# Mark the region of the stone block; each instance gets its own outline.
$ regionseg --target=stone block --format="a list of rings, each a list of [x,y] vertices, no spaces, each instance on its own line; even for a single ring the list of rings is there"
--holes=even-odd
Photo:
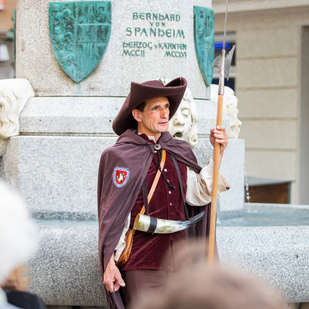
[[[101,154],[104,149],[114,144],[117,138],[112,129],[112,122],[123,103],[124,98],[98,98],[92,97],[66,98],[36,97],[29,100],[20,117],[20,124],[21,136],[12,137],[8,143],[7,150],[0,165],[0,170],[9,183],[19,190],[32,212],[39,216],[47,218],[57,216],[61,214],[70,217],[82,216],[96,217],[96,191],[98,166]],[[194,151],[201,166],[207,165],[214,149],[209,143],[209,133],[211,128],[215,127],[216,111],[216,102],[208,100],[196,100],[198,117],[199,142]],[[223,124],[229,132],[229,118],[223,114]],[[229,174],[230,169],[226,169],[227,176],[236,177]]]
[[[210,132],[210,129],[215,128],[216,124],[217,110],[217,102],[212,100],[201,100],[195,99],[197,111],[197,121],[198,131],[199,137],[205,136],[209,136]],[[222,125],[225,126],[227,133],[229,133],[230,129],[230,121],[228,117],[224,111],[223,110],[222,121]]]
[[[128,92],[131,81],[140,82],[160,78],[173,78],[179,76],[185,76],[188,80],[190,89],[199,98],[208,98],[209,94],[200,72],[195,54],[194,39],[194,25],[193,6],[197,5],[211,8],[211,1],[193,0],[184,1],[180,7],[178,0],[148,2],[136,0],[111,0],[112,15],[110,39],[104,56],[97,68],[84,80],[79,83],[72,81],[61,68],[54,56],[50,40],[48,16],[49,0],[26,0],[17,2],[16,77],[29,79],[37,96],[125,96]],[[134,13],[149,13],[165,14],[173,14],[173,17],[163,20],[146,19],[145,14],[135,18]],[[150,34],[150,28],[155,28],[156,36]],[[134,51],[134,55],[129,56],[125,53]],[[140,47],[140,43],[145,43],[148,47]],[[167,44],[179,44],[173,47]],[[140,51],[144,52],[142,57]]]
[[[101,97],[36,97],[29,100],[20,117],[21,132],[28,134],[38,133],[46,135],[65,134],[69,135],[84,134],[97,134],[112,135],[116,136],[112,128],[112,123],[124,102],[125,98]]]
[[[57,135],[90,134],[111,135],[116,136],[112,129],[112,123],[124,102],[126,98],[100,97],[76,97],[36,97],[29,100],[26,105],[20,116],[20,130],[22,134]],[[199,136],[208,136],[211,128],[215,128],[217,103],[210,100],[203,100],[195,99],[198,118],[197,127],[198,125]],[[230,128],[229,119],[224,112],[222,122],[228,132]]]
[[[222,264],[226,264],[232,267],[238,267],[259,277],[272,287],[277,289],[286,300],[290,303],[307,302],[309,299],[309,268],[308,261],[309,255],[308,251],[309,243],[309,226],[271,226],[267,227],[236,227],[232,228],[226,227],[217,228],[217,236],[219,255]]]
[[[6,178],[5,176],[5,172],[3,159],[4,158],[0,157],[0,178],[4,179]]]
[[[222,161],[220,169],[221,172],[229,182],[231,186],[230,190],[223,192],[219,195],[218,206],[218,217],[227,217],[242,214],[244,204],[244,184],[245,162],[245,145],[244,140],[240,139],[230,139],[229,144],[225,151]]]
[[[97,247],[98,226],[96,222],[86,221],[46,221],[39,222],[39,231],[40,247],[37,254],[29,263],[30,271],[30,291],[41,296],[47,305],[60,306],[102,306],[107,309],[100,271]],[[263,280],[272,287],[277,289],[289,303],[309,302],[308,251],[309,227],[305,226],[285,227],[217,227],[217,237],[220,260],[223,265],[240,268],[247,271]]]
[[[19,136],[10,138],[7,149],[3,159],[5,171],[8,182],[18,189],[20,193],[25,200],[32,213],[39,213],[47,217],[54,212],[75,213],[81,213],[87,216],[92,217],[96,216],[97,211],[96,202],[97,173],[101,154],[104,149],[114,144],[116,137],[111,137],[45,136]]]
[[[114,144],[116,140],[116,137],[41,136],[20,136],[10,138],[1,166],[5,177],[11,185],[18,189],[21,194],[26,201],[32,213],[47,218],[55,216],[52,212],[65,213],[69,216],[78,216],[79,212],[85,216],[92,217],[96,217],[96,197],[97,175],[100,157],[104,149]],[[198,145],[194,151],[197,157],[199,163],[203,166],[207,164],[212,154],[212,146],[210,145],[208,137],[201,137]],[[224,173],[228,179],[233,176],[228,168]],[[19,158],[19,153],[24,154]]]
[[[107,307],[101,275],[98,254],[98,228],[96,222],[83,222],[45,221],[44,225],[39,225],[39,234],[40,246],[37,254],[29,263],[30,273],[30,281],[29,290],[41,296],[44,301],[47,305],[60,306],[100,306]]]
[[[245,158],[245,149],[244,140],[238,139],[230,139],[229,144],[224,154],[221,164],[220,171],[231,185],[231,189],[227,191],[220,193],[218,197],[217,209],[219,218],[224,217],[236,216],[241,214],[243,210],[244,200],[244,180]],[[199,143],[193,150],[198,159],[199,164],[203,167],[207,165],[213,153],[213,148],[210,144],[208,136],[203,138],[199,138]]]

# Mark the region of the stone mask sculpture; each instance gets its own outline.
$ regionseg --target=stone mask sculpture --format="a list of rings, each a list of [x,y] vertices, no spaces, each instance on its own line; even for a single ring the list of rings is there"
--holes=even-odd
[[[237,139],[239,135],[240,130],[241,122],[238,118],[238,110],[237,103],[238,105],[238,100],[234,93],[234,91],[230,88],[226,86],[225,85],[224,89],[223,108],[230,120],[230,127],[229,138],[233,138]],[[211,100],[216,101],[218,100],[218,85],[212,84],[210,88],[211,98]]]
[[[174,115],[169,122],[169,126],[168,130],[173,137],[185,140],[189,143],[192,148],[197,145],[198,141],[197,135],[198,131],[197,126],[197,119],[196,104],[194,100],[191,92],[189,88],[187,87],[183,98],[179,107]],[[171,80],[165,79],[161,79],[165,85]]]
[[[33,90],[28,80],[24,79],[6,79],[0,81],[0,156],[4,155],[7,140],[12,136],[19,135],[19,115],[24,107],[29,98],[34,96]]]

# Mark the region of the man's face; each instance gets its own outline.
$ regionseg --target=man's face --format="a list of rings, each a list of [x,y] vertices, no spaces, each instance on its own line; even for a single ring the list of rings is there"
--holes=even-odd
[[[145,101],[144,111],[142,112],[136,109],[132,112],[134,117],[138,122],[138,132],[143,133],[149,136],[154,136],[158,138],[162,132],[168,131],[169,117],[170,112],[169,108],[170,104],[167,97],[156,97],[158,98],[153,98]]]

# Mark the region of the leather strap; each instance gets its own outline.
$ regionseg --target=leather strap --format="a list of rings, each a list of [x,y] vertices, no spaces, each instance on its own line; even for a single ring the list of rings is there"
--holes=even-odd
[[[142,185],[142,191],[143,203],[145,204],[143,204],[145,208],[145,214],[148,215],[149,213],[148,196],[148,192],[146,178],[145,178]]]
[[[150,217],[150,222],[149,227],[147,231],[147,233],[152,233],[150,234],[154,233],[155,229],[156,231],[157,223],[157,218],[150,216],[149,219]]]
[[[166,159],[166,151],[164,150],[162,150],[162,155],[160,164],[161,170],[161,171],[158,169],[155,177],[150,190],[148,194],[147,201],[148,199],[148,204],[149,204],[151,200],[157,185],[160,177],[161,176],[161,172],[163,169]],[[144,214],[145,212],[145,205],[143,205],[142,210],[141,208],[140,214]],[[133,228],[133,234],[135,231],[134,226]]]
[[[183,201],[184,209],[186,217],[186,219],[189,219],[188,211],[187,210],[185,200],[183,189],[182,183],[182,179],[180,170],[176,160],[173,156],[171,156],[177,172],[179,185],[180,187],[180,189]]]

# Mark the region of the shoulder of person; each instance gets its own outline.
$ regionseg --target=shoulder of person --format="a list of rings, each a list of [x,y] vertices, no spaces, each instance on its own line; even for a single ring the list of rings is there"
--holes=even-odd
[[[44,303],[41,298],[37,295],[26,291],[10,290],[6,290],[5,292],[7,297],[8,303],[9,303],[20,308],[27,309],[46,309],[46,307]]]
[[[179,139],[173,138],[174,142],[173,140],[174,147],[178,147],[182,149],[184,149],[189,152],[192,152],[193,154],[193,151],[190,145],[187,141]]]
[[[117,161],[117,159],[120,159],[124,157],[124,152],[126,152],[130,146],[129,144],[125,145],[124,144],[120,145],[116,144],[112,146],[105,149],[102,154],[101,159],[102,160],[106,159],[109,160]]]

